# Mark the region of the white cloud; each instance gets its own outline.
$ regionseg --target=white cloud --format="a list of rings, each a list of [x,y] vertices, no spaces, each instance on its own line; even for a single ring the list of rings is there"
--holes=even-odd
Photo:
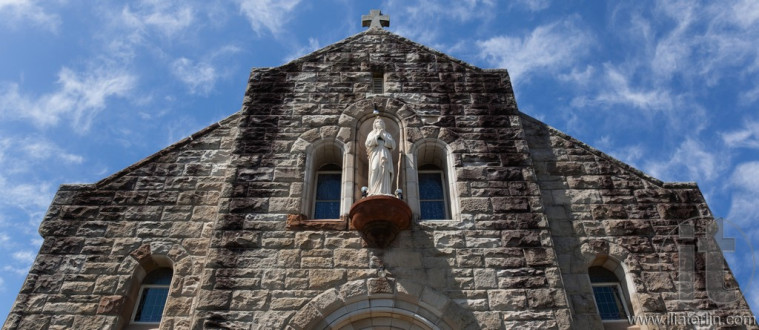
[[[230,74],[227,72],[220,72],[217,64],[222,61],[229,55],[239,52],[240,48],[232,45],[228,45],[215,50],[203,59],[196,61],[183,57],[178,58],[171,63],[170,68],[172,74],[186,85],[192,94],[197,94],[206,95],[213,90],[217,80]]]
[[[737,165],[730,178],[730,183],[744,190],[759,193],[759,164],[758,160],[753,162],[747,162]]]
[[[300,47],[291,54],[285,58],[285,63],[310,53],[321,48],[319,41],[315,38],[309,38],[309,44],[301,47]]]
[[[22,29],[27,27],[29,22],[56,33],[61,23],[61,18],[57,15],[48,13],[34,0],[0,0],[0,25],[4,25],[16,29]]]
[[[563,70],[571,66],[586,53],[587,48],[593,43],[593,39],[588,32],[577,26],[576,17],[551,24],[537,27],[528,35],[522,38],[518,37],[500,36],[477,42],[482,58],[494,66],[508,69],[513,81],[526,81],[531,75],[541,73],[558,74]]]
[[[23,263],[28,264],[30,265],[34,260],[36,256],[36,253],[30,250],[23,250],[21,251],[17,251],[12,254],[13,259]]]
[[[492,15],[491,9],[496,5],[495,1],[489,0],[469,0],[445,2],[429,0],[420,0],[410,6],[407,1],[390,1],[389,6],[405,4],[405,12],[414,19],[426,18],[427,17],[450,18],[462,22],[468,21],[477,18],[486,17]],[[424,24],[425,20],[417,21]]]
[[[659,110],[672,109],[674,97],[666,90],[653,88],[635,87],[631,86],[630,78],[632,75],[622,71],[618,68],[608,63],[605,63],[602,78],[604,88],[598,91],[598,95],[592,97],[582,96],[574,98],[571,104],[575,107],[600,106],[610,107],[608,106],[623,105],[630,106],[644,110]]]
[[[734,188],[728,215],[728,219],[745,229],[753,226],[759,221],[759,205],[756,200],[759,200],[759,161],[743,162],[736,166],[729,180],[730,185]]]
[[[746,91],[741,92],[739,95],[739,102],[744,105],[748,105],[758,100],[759,100],[759,85],[754,88]]]
[[[194,18],[194,10],[191,6],[184,2],[180,3],[175,3],[157,0],[142,0],[133,11],[132,7],[126,6],[122,11],[122,18],[124,23],[141,31],[148,28],[154,29],[167,36],[172,36],[182,31],[192,25]]]
[[[585,86],[592,82],[592,78],[594,78],[596,73],[595,67],[591,65],[586,65],[585,70],[580,70],[576,67],[572,68],[571,72],[559,74],[557,77],[560,80],[580,85]]]
[[[620,148],[613,149],[608,153],[618,159],[619,159],[628,164],[636,164],[640,160],[646,155],[644,147],[640,145],[633,145]]]
[[[657,2],[653,9],[654,15],[650,20],[639,19],[637,23],[655,27],[657,35],[649,35],[641,49],[648,53],[650,60],[647,64],[651,74],[665,83],[676,77],[685,77],[686,81],[695,84],[715,85],[725,77],[726,68],[738,67],[749,73],[759,68],[751,67],[751,63],[756,64],[759,53],[754,41],[759,37],[759,27],[756,23],[759,19],[759,6],[754,0],[748,0],[729,2],[703,2],[683,0],[675,1]],[[742,77],[729,77],[729,79],[739,79]]]
[[[31,138],[27,138],[19,143],[13,143],[19,146],[24,152],[28,158],[43,160],[51,159],[51,158],[70,164],[82,164],[85,158],[79,155],[73,154],[67,152],[57,145],[47,140],[35,140]]]
[[[702,181],[711,181],[719,177],[723,172],[729,161],[726,157],[717,153],[709,152],[703,144],[691,138],[687,138],[671,155],[668,160],[660,161],[649,161],[644,164],[644,169],[653,176],[666,181],[693,181],[697,180]]]
[[[10,180],[22,181],[29,180],[29,174],[34,173],[35,169],[50,164],[56,164],[55,166],[59,167],[63,165],[81,165],[85,160],[83,156],[71,153],[53,142],[43,137],[31,136],[20,137],[12,136],[0,138],[0,186],[1,188],[4,178]],[[7,184],[12,191],[16,185],[12,184]],[[0,135],[7,135],[7,132],[0,132]]]
[[[116,96],[126,96],[136,83],[136,77],[124,70],[111,70],[103,68],[78,73],[65,67],[58,72],[58,89],[54,92],[38,96],[22,95],[17,84],[0,84],[0,118],[29,120],[38,127],[55,126],[63,118],[69,119],[73,128],[80,132],[87,132],[94,118],[101,110],[105,108],[107,99]]]
[[[217,78],[216,70],[211,64],[203,62],[196,63],[189,59],[183,57],[174,61],[171,65],[171,70],[175,77],[176,77],[188,86],[192,94],[208,94],[213,88]]]
[[[734,131],[723,133],[721,135],[723,141],[729,148],[743,148],[741,147],[759,149],[759,122],[751,121],[743,121],[743,128]]]
[[[248,20],[252,28],[259,36],[263,34],[265,29],[275,35],[282,33],[283,27],[290,19],[290,15],[301,0],[238,0],[240,11]]]
[[[6,265],[2,268],[4,272],[8,272],[13,273],[19,276],[25,276],[27,275],[29,270],[29,266],[23,267],[16,267],[8,265]],[[4,281],[0,281],[0,286],[3,282]]]
[[[433,0],[418,0],[414,1],[404,0],[390,0],[382,5],[383,13],[389,13],[391,17],[391,27],[395,33],[437,49],[448,49],[447,46],[439,44],[439,39],[442,30],[440,26],[449,25],[453,21],[462,23],[477,20],[481,22],[490,20],[496,13],[496,1],[490,0],[473,0],[451,1],[446,2]]]
[[[6,178],[0,176],[0,206],[17,207],[27,210],[44,210],[50,203],[53,196],[52,185],[46,182],[16,183],[7,182]]]
[[[514,4],[533,12],[544,10],[550,6],[550,0],[516,0]]]

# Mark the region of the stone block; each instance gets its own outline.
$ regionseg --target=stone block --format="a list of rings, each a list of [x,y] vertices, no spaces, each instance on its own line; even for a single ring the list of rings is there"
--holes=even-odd
[[[314,269],[309,271],[308,276],[310,289],[325,289],[329,287],[333,287],[340,283],[345,282],[345,270],[329,269]]]
[[[621,236],[638,235],[647,236],[651,235],[654,231],[650,220],[604,220],[603,223],[607,234],[613,236]]]
[[[334,252],[334,266],[337,268],[365,268],[369,266],[369,255],[367,250],[363,249],[359,250],[353,249],[335,249]]]
[[[517,289],[513,290],[491,290],[487,292],[490,309],[496,311],[518,311],[524,309],[526,306],[527,297],[525,291],[526,290]]]
[[[490,213],[490,200],[487,198],[461,198],[461,212],[466,213]]]
[[[496,269],[474,269],[474,284],[476,289],[490,289],[498,287],[496,276]]]
[[[521,197],[492,197],[493,209],[496,212],[527,212],[531,209],[527,198]]]

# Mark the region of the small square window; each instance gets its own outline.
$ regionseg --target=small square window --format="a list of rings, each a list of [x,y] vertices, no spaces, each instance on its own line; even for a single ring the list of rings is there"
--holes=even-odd
[[[372,93],[375,94],[383,94],[384,92],[384,75],[383,73],[375,72],[377,73],[373,73],[372,88]]]

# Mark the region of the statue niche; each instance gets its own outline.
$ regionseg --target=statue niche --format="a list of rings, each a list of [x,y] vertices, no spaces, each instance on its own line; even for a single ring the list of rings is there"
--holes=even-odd
[[[379,195],[393,195],[392,190],[395,171],[394,170],[393,158],[391,152],[396,149],[396,144],[391,134],[386,131],[386,126],[382,117],[377,117],[372,124],[373,129],[368,135],[365,144],[368,156],[369,163],[368,170],[368,196]]]
[[[350,227],[361,232],[364,239],[369,246],[383,248],[389,245],[395,238],[398,232],[409,228],[412,214],[407,204],[393,194],[397,172],[395,165],[400,157],[395,139],[393,137],[394,133],[399,134],[398,126],[387,127],[383,118],[377,115],[369,127],[367,121],[359,130],[359,137],[367,136],[361,145],[366,148],[359,153],[358,166],[358,173],[365,173],[366,193],[362,198],[352,205],[349,215],[350,221]]]

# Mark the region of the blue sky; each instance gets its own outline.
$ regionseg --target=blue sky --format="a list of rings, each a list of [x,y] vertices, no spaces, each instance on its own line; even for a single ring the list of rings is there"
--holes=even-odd
[[[334,0],[138,1],[0,0],[0,254],[0,317],[5,318],[42,241],[36,230],[59,184],[95,182],[239,110],[250,68],[276,66],[362,31],[360,17],[374,7],[391,16],[390,31],[483,68],[508,68],[520,110],[664,181],[697,181],[715,216],[727,219],[727,236],[736,238],[736,249],[725,254],[755,312],[759,309],[759,297],[751,245],[759,247],[759,54],[759,2],[751,0],[719,1],[584,1],[404,0],[364,1]]]

